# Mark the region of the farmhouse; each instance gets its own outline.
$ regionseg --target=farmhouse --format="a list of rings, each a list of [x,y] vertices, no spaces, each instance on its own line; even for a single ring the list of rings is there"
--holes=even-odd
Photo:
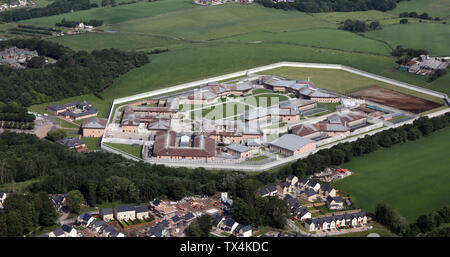
[[[214,139],[209,138],[203,135],[198,135],[193,137],[185,135],[179,137],[173,130],[168,132],[159,132],[156,134],[155,141],[153,148],[153,154],[156,158],[161,159],[186,159],[190,160],[194,159],[199,160],[213,160],[215,155],[215,143]]]
[[[240,159],[246,159],[250,157],[252,153],[252,148],[239,144],[234,143],[228,146],[227,147],[227,152],[232,155],[239,158]]]
[[[292,134],[286,134],[274,141],[269,144],[269,150],[277,152],[289,156],[296,155],[312,151],[316,149],[316,143],[312,140],[305,138],[300,137]]]
[[[86,102],[72,102],[67,104],[59,105],[51,105],[47,107],[48,110],[58,116],[64,119],[68,119],[77,120],[93,117],[97,116],[98,112],[98,110],[90,104]]]
[[[135,220],[136,218],[136,211],[134,206],[130,205],[123,205],[119,206],[116,206],[114,209],[114,215],[115,219],[119,221],[128,220]]]
[[[104,133],[106,127],[107,121],[107,119],[95,117],[93,118],[87,119],[83,121],[82,128],[82,133],[84,137],[102,137]]]

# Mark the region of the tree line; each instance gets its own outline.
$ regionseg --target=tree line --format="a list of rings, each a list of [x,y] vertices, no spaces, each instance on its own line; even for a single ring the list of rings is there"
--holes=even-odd
[[[411,237],[420,236],[441,236],[448,237],[450,231],[445,228],[439,228],[442,223],[450,223],[450,206],[445,206],[438,210],[438,211],[422,215],[418,217],[415,223],[409,224],[406,219],[391,207],[388,204],[380,203],[376,205],[375,214],[375,220],[389,229],[394,233],[401,236]]]
[[[428,50],[424,49],[402,48],[404,47],[400,45],[397,45],[395,49],[391,51],[391,55],[396,57],[398,58],[396,62],[396,63],[401,64],[405,64],[413,58],[422,55],[428,55]]]
[[[147,54],[140,52],[128,52],[112,49],[95,50],[90,53],[83,51],[76,52],[59,44],[34,38],[32,39],[16,39],[0,42],[0,48],[3,49],[11,46],[15,46],[19,48],[27,48],[31,50],[36,50],[41,57],[29,62],[34,68],[17,70],[5,65],[0,65],[0,102],[7,103],[14,102],[22,106],[31,106],[29,105],[58,100],[78,95],[93,93],[100,97],[100,92],[113,83],[114,79],[136,67],[139,67],[149,62]],[[57,59],[57,63],[44,65],[45,61],[42,56],[45,56]]]
[[[368,31],[381,29],[380,23],[378,21],[374,21],[369,24],[364,21],[347,19],[343,23],[339,28],[339,29],[348,31],[353,32],[363,32]]]
[[[73,21],[67,20],[64,18],[59,22],[55,23],[55,26],[59,26],[64,27],[73,28],[77,26],[82,22],[85,25],[96,27],[100,26],[103,24],[103,20],[99,20],[93,19],[86,21],[81,20],[79,21]]]
[[[394,9],[396,7],[396,3],[401,1],[397,0],[343,0],[339,1],[331,0],[294,0],[294,2],[275,2],[271,0],[255,0],[255,2],[260,4],[266,7],[287,10],[297,10],[303,12],[315,13],[324,12],[339,12],[362,11],[373,10],[386,11]]]
[[[54,0],[54,2],[46,6],[41,8],[21,9],[8,10],[0,13],[0,21],[5,22],[11,22],[41,17],[46,16],[50,16],[65,13],[71,12],[72,11],[87,10],[91,8],[90,0]]]

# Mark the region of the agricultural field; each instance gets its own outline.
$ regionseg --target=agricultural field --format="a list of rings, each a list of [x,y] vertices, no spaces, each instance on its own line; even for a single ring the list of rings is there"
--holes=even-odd
[[[398,24],[386,27],[380,30],[377,30],[364,33],[364,35],[370,38],[385,41],[394,49],[397,45],[402,45],[403,47],[419,49],[427,49],[431,56],[450,56],[450,48],[448,47],[448,43],[443,43],[450,41],[450,24],[430,23],[416,23],[414,24]],[[424,39],[426,40],[418,40],[418,38]]]
[[[417,114],[439,107],[443,105],[434,102],[401,93],[384,88],[376,86],[357,91],[350,94],[350,96],[357,98],[361,98],[399,109]]]
[[[417,140],[394,146],[388,149],[383,149],[354,159],[342,166],[355,172],[353,175],[337,182],[332,186],[351,194],[352,201],[358,206],[365,210],[373,213],[377,203],[382,202],[386,203],[405,216],[410,223],[415,222],[418,216],[435,211],[446,205],[450,204],[450,186],[450,173],[448,173],[450,149],[450,127]]]
[[[387,13],[398,14],[405,12],[410,12],[414,11],[418,13],[422,13],[424,12],[428,13],[431,17],[450,18],[450,2],[447,0],[414,0],[410,1],[403,1],[398,3],[396,8]]]
[[[225,38],[220,40],[225,42],[230,41],[235,42],[248,43],[275,42],[319,47],[340,49],[343,50],[358,52],[369,52],[388,55],[391,50],[387,45],[381,42],[366,38],[354,33],[341,30],[331,29],[309,29],[307,30],[288,32],[253,32]]]

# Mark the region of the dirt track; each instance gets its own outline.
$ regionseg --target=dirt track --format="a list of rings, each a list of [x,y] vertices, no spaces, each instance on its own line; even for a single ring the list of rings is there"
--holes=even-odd
[[[357,91],[348,95],[352,97],[365,99],[388,106],[392,107],[417,114],[442,106],[443,105],[427,100],[413,96],[394,91],[384,88],[378,86],[374,86],[369,88]]]

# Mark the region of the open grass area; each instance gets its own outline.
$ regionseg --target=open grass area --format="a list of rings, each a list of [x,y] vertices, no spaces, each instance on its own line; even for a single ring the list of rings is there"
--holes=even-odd
[[[333,186],[351,194],[352,199],[357,205],[365,210],[373,213],[377,203],[382,202],[386,203],[394,208],[410,222],[414,222],[418,216],[435,211],[444,206],[450,204],[450,186],[450,173],[448,173],[450,149],[450,127],[417,140],[394,146],[388,149],[383,149],[353,160],[342,166],[355,172],[353,175],[337,182]]]
[[[36,18],[27,20],[23,22],[35,24],[41,24],[53,26],[64,18],[67,20],[88,20],[92,19],[103,20],[105,24],[109,24],[122,22],[134,19],[156,15],[183,9],[198,7],[189,1],[177,0],[161,0],[153,2],[144,1],[133,4],[122,5],[114,7],[109,6],[98,8],[93,8],[88,10],[73,12],[58,15]]]
[[[430,55],[435,56],[450,56],[450,48],[448,47],[448,43],[444,43],[450,41],[450,24],[424,23],[416,23],[414,24],[399,24],[386,27],[380,30],[371,31],[365,33],[366,36],[372,38],[382,40],[388,42],[394,49],[397,45],[401,45],[406,48],[427,49]],[[427,39],[425,40],[418,40],[418,38]]]
[[[391,50],[387,45],[381,42],[366,38],[354,33],[341,30],[331,29],[306,29],[308,30],[285,32],[273,32],[261,31],[248,33],[221,39],[221,41],[228,41],[246,43],[254,43],[259,41],[266,42],[273,42],[294,44],[339,49],[351,51],[369,52],[388,55]]]
[[[439,17],[441,18],[450,17],[450,2],[447,0],[414,0],[410,1],[403,1],[397,4],[397,7],[387,13],[398,14],[405,12],[410,12],[414,11],[420,14],[424,12],[428,13],[431,17]]]
[[[142,145],[135,146],[127,144],[108,143],[103,143],[110,146],[127,153],[132,155],[138,158],[141,158],[142,146]]]
[[[88,149],[92,151],[94,150],[98,150],[100,149],[99,144],[101,139],[100,137],[96,138],[92,137],[82,137],[81,139],[86,145]]]
[[[36,179],[31,179],[21,182],[8,183],[0,184],[0,191],[3,192],[11,192],[20,193],[28,191],[25,189],[30,185],[40,180],[40,178],[34,178]]]

